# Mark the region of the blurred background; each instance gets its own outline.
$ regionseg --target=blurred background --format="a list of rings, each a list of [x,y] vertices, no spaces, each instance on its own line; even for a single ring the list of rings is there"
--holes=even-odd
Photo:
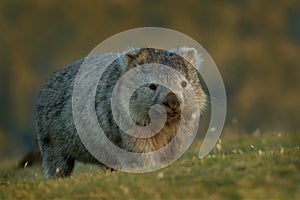
[[[265,1],[255,0],[210,1],[188,0],[183,1],[139,0],[81,1],[35,0],[1,0],[0,5],[0,148],[0,160],[16,157],[29,150],[34,144],[34,108],[35,100],[41,88],[45,84],[53,70],[59,69],[85,56],[98,44],[107,38],[122,31],[138,27],[151,26],[170,28],[181,32],[198,41],[208,52],[216,63],[223,77],[227,93],[228,103],[227,118],[223,134],[231,133],[242,134],[265,133],[283,133],[300,134],[300,128],[299,106],[300,96],[300,1],[294,0],[269,0]]]

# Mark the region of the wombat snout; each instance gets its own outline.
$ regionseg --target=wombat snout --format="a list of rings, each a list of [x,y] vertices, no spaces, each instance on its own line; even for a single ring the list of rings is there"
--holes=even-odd
[[[174,93],[170,92],[164,97],[163,104],[169,116],[170,115],[174,115],[174,116],[178,114],[179,114],[180,110],[180,102],[179,102],[177,97]]]

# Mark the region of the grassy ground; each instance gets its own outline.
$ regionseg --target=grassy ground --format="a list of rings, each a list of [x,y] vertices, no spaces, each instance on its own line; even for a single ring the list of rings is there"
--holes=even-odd
[[[196,157],[201,143],[196,142],[192,147],[182,158],[166,168],[155,172],[143,174],[131,174],[119,172],[108,173],[100,172],[96,166],[78,164],[72,177],[58,180],[45,180],[40,166],[22,169],[15,169],[14,167],[2,166],[0,174],[0,199],[20,198],[24,199],[59,198],[68,199],[73,198],[84,199],[89,198],[116,199],[228,199],[300,199],[300,134],[290,135],[264,134],[254,136],[238,136],[234,135],[221,137],[222,141],[209,156],[202,160]]]

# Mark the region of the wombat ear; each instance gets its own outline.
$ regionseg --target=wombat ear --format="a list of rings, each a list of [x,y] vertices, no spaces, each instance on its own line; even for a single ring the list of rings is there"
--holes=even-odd
[[[135,59],[137,56],[136,52],[132,53],[134,52],[131,52],[125,55],[126,61],[130,61]]]
[[[127,66],[138,57],[138,53],[135,49],[134,51],[127,52],[125,55],[125,60],[126,66]]]
[[[176,49],[171,49],[170,51],[175,53],[181,56],[191,63],[197,70],[199,70],[204,60],[203,59],[201,55],[195,48],[184,47],[180,47]]]

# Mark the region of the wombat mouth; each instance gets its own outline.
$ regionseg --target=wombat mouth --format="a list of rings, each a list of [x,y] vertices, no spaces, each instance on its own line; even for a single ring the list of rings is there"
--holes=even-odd
[[[136,122],[135,121],[136,125],[141,126],[145,126],[143,127],[149,126],[149,123],[142,123]]]
[[[180,119],[181,113],[181,111],[172,111],[174,112],[169,112],[165,113],[167,114],[167,121],[171,122],[170,121],[170,119],[173,123],[173,120]],[[135,121],[136,125],[140,126],[144,126],[145,127],[150,125],[150,120],[146,120],[142,122]]]
[[[170,112],[166,114],[168,115],[168,116],[172,118],[177,118],[180,114],[180,112]]]

